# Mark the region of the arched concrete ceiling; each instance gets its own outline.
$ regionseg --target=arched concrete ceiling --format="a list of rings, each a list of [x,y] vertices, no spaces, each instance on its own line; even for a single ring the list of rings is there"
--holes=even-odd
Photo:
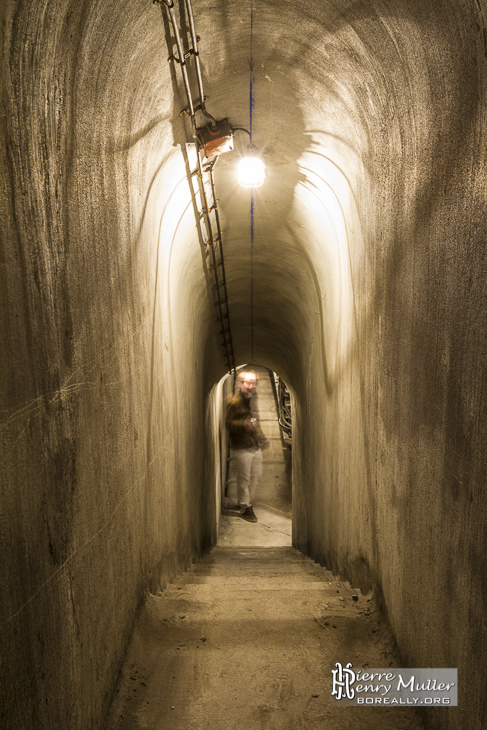
[[[345,214],[360,234],[360,224],[350,185],[363,179],[363,153],[368,151],[368,129],[361,119],[360,101],[350,62],[338,73],[341,63],[336,57],[330,69],[328,55],[351,56],[350,44],[362,45],[359,37],[332,5],[298,7],[293,4],[222,4],[218,7],[196,3],[195,7],[208,108],[217,118],[228,117],[235,126],[249,127],[251,113],[254,141],[267,165],[266,183],[254,193],[254,214],[252,222],[250,192],[239,187],[236,178],[236,164],[248,141],[245,135],[236,136],[236,152],[221,156],[215,174],[221,212],[232,329],[237,361],[253,360],[267,363],[293,380],[300,368],[300,353],[309,351],[308,339],[325,337],[326,360],[333,368],[339,320],[343,315],[343,289],[348,287],[348,246]],[[184,93],[178,69],[172,69],[176,113],[184,104]],[[179,120],[173,127],[176,142],[190,139],[190,125]],[[172,50],[172,40],[162,7],[167,44]]]
[[[234,126],[249,127],[251,112],[254,140],[267,164],[267,180],[255,193],[252,273],[250,193],[236,185],[235,166],[247,136],[237,135],[237,151],[222,156],[215,173],[220,203],[233,339],[237,362],[253,359],[280,370],[288,379],[305,366],[310,340],[322,348],[327,377],[332,382],[337,360],[346,357],[356,300],[351,284],[352,268],[369,255],[379,221],[392,232],[403,214],[416,221],[435,206],[435,194],[448,180],[448,168],[440,162],[466,150],[476,100],[461,93],[472,66],[462,43],[462,30],[476,22],[477,11],[469,2],[326,0],[322,2],[195,0],[194,9],[208,110],[217,118],[228,117]],[[38,56],[37,77],[22,78],[22,68],[11,69],[12,78],[22,79],[21,103],[30,111],[31,127],[23,132],[28,140],[43,131],[37,125],[50,124],[48,135],[66,173],[61,181],[47,167],[43,184],[53,207],[61,194],[86,198],[86,210],[108,209],[93,225],[93,240],[118,242],[122,232],[150,247],[160,235],[175,246],[184,261],[192,259],[194,280],[187,281],[192,297],[202,298],[205,286],[196,231],[189,221],[182,226],[169,221],[175,209],[190,220],[192,213],[181,150],[191,138],[189,122],[179,115],[186,103],[178,66],[166,62],[175,47],[164,7],[145,2],[93,2],[69,6],[60,0],[17,10],[25,19],[14,18],[20,57]],[[194,326],[213,339],[211,315],[199,306],[202,320]],[[189,36],[182,3],[176,9],[183,14],[183,40]],[[252,77],[252,105],[249,92]]]
[[[354,293],[351,285],[353,265],[358,266],[370,252],[364,251],[366,240],[373,246],[381,223],[393,229],[406,200],[410,217],[419,223],[438,195],[447,174],[440,161],[460,152],[465,139],[465,119],[474,120],[474,101],[462,97],[462,83],[470,60],[462,58],[460,29],[473,19],[462,5],[447,3],[447,8],[432,2],[302,2],[194,3],[209,111],[218,118],[228,116],[234,125],[249,127],[251,114],[254,140],[267,164],[267,181],[254,194],[253,248],[251,257],[250,194],[236,184],[235,164],[246,143],[245,134],[237,140],[237,152],[223,156],[215,173],[222,217],[232,325],[237,361],[255,359],[282,371],[290,379],[304,367],[310,341],[322,348],[328,386],[332,387],[338,359],[346,357],[353,332]],[[190,130],[176,115],[185,104],[179,69],[170,66],[173,93],[172,130],[165,124],[155,134],[172,133],[176,146],[189,138]],[[165,21],[165,37],[162,41],[154,28],[150,44],[174,50],[163,7],[160,18]],[[358,292],[362,309],[368,293]],[[465,115],[464,103],[469,104],[471,114]],[[252,103],[249,93],[252,77]]]

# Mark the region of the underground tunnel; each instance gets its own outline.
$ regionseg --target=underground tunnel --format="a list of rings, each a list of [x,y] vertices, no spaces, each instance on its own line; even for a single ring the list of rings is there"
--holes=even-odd
[[[234,133],[234,150],[220,155],[214,169],[233,356],[222,348],[195,189],[196,148],[182,74],[176,40],[165,3],[135,0],[5,0],[1,7],[2,71],[0,207],[2,222],[0,309],[1,463],[1,721],[5,729],[102,730],[135,622],[148,595],[154,595],[217,545],[224,483],[223,393],[218,384],[233,365],[254,362],[282,376],[293,396],[292,541],[294,548],[360,590],[378,596],[404,667],[458,667],[458,707],[426,709],[425,728],[481,730],[486,722],[486,433],[485,290],[487,10],[486,0],[192,0],[205,101],[192,75],[189,81],[194,100],[216,119],[247,130],[267,172],[261,187],[241,188],[236,167],[249,142],[244,132]],[[193,47],[186,1],[174,4],[184,54]],[[210,123],[201,108],[194,113],[198,128]],[[196,56],[189,54],[185,65],[193,74]]]

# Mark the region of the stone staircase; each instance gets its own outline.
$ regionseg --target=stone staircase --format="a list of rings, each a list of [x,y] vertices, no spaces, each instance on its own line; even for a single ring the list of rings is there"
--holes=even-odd
[[[379,623],[370,598],[361,594],[291,547],[217,547],[157,596],[150,596],[138,620],[127,655],[118,690],[106,730],[315,730],[332,729],[417,730],[420,726],[413,709],[344,707],[331,696],[331,671],[338,661],[356,666],[385,667],[393,662],[391,637]]]

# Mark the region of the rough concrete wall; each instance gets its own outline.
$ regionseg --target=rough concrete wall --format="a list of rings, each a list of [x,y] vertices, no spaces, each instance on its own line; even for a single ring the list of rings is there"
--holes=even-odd
[[[214,486],[217,534],[220,523],[221,509],[225,492],[228,473],[228,462],[229,458],[228,445],[228,435],[225,424],[226,404],[233,391],[233,375],[227,374],[212,388],[207,400],[208,418],[207,433],[209,437],[208,444],[209,459],[207,464],[208,472],[208,478],[213,480]]]
[[[198,243],[187,235],[197,254],[188,266],[185,246],[176,245],[174,175],[184,179],[184,166],[171,166],[172,127],[157,139],[157,125],[172,114],[173,90],[169,70],[149,96],[138,75],[141,65],[150,73],[152,60],[143,42],[152,30],[128,3],[121,16],[119,4],[102,2],[5,3],[4,16],[1,189],[2,252],[0,384],[2,409],[1,500],[2,605],[1,610],[1,723],[6,728],[84,729],[101,727],[138,606],[146,591],[157,589],[216,539],[213,483],[205,485],[205,352],[209,317]],[[159,44],[165,40],[160,16],[155,30]]]
[[[379,585],[404,661],[411,666],[458,667],[460,681],[459,708],[428,713],[429,724],[440,728],[484,727],[487,715],[484,686],[487,664],[484,640],[487,576],[485,566],[487,505],[485,499],[486,380],[485,282],[487,273],[485,247],[485,96],[486,68],[482,14],[474,3],[448,4],[447,12],[419,5],[409,17],[382,15],[373,46],[365,23],[356,29],[375,60],[377,75],[362,103],[374,105],[374,114],[365,117],[370,143],[362,180],[351,178],[360,218],[358,227],[349,214],[350,205],[342,198],[350,244],[351,318],[337,324],[338,368],[332,387],[327,387],[326,361],[310,336],[307,378],[296,380],[295,527],[295,544],[362,586]],[[326,352],[333,333],[323,331]],[[396,44],[396,59],[387,46]],[[360,123],[358,104],[355,119]]]

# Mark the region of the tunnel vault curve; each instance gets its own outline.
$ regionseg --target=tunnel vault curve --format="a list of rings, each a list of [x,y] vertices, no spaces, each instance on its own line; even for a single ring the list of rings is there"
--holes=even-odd
[[[217,181],[236,360],[258,362],[280,372],[294,392],[296,433],[293,455],[295,545],[361,587],[379,589],[401,653],[408,666],[458,666],[461,679],[459,710],[431,710],[429,725],[446,729],[480,728],[484,717],[483,682],[487,669],[483,625],[485,594],[485,229],[485,1],[461,0],[254,2],[194,0],[204,80],[212,115],[246,127],[252,116],[253,138],[267,164],[267,183],[255,193],[252,240],[249,192],[238,188],[233,171],[238,151],[219,160]],[[156,590],[216,541],[218,513],[214,482],[219,460],[212,439],[219,416],[208,394],[224,373],[185,176],[188,126],[181,112],[184,96],[174,65],[166,63],[174,44],[162,9],[144,1],[7,0],[2,6],[2,75],[0,208],[2,220],[1,298],[2,504],[1,538],[6,595],[1,608],[2,648],[7,668],[2,691],[2,714],[8,727],[101,728],[137,609],[147,590]]]

